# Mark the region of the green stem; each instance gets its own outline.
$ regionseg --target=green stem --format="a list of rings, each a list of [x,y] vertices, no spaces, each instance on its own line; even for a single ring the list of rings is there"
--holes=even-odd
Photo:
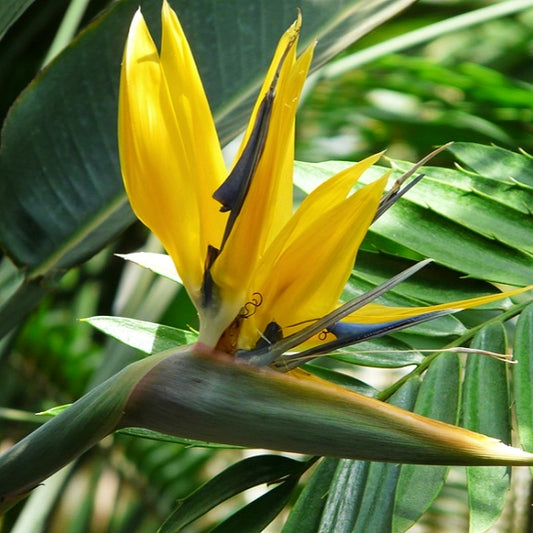
[[[529,300],[515,305],[506,311],[495,317],[486,321],[485,322],[470,329],[451,343],[445,346],[443,349],[455,348],[463,345],[474,337],[478,331],[487,326],[496,323],[502,323],[520,314],[525,307],[531,303]],[[444,352],[437,352],[426,357],[423,362],[410,372],[401,378],[392,385],[377,395],[378,399],[385,401],[406,382],[411,379],[420,375],[427,370],[434,360]]]

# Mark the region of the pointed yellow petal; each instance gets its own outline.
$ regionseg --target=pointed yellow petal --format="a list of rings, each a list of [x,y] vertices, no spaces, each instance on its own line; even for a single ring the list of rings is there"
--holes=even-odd
[[[196,125],[212,121],[208,108],[196,108],[198,102],[205,98],[202,86],[191,66],[192,59],[184,38],[167,19],[163,26],[166,59],[163,65],[141,14],[137,12],[132,22],[124,54],[121,77],[118,126],[121,167],[127,193],[135,213],[156,235],[172,258],[185,285],[194,301],[198,301],[203,272],[203,263],[208,243],[217,235],[222,233],[225,217],[213,209],[214,216],[208,217],[205,191],[221,181],[225,173],[219,147],[216,151],[211,144],[203,148],[196,136],[205,131],[205,125],[196,131]],[[176,69],[184,69],[184,76],[191,75],[191,80],[185,88],[168,87],[165,66],[173,77],[172,60]],[[173,53],[169,41],[182,46],[182,56]],[[173,98],[170,93],[175,89],[181,91],[179,97]]]
[[[532,289],[533,285],[496,294],[479,297],[423,307],[395,307],[372,303],[367,305],[348,316],[345,320],[349,322],[372,323],[391,321],[414,316],[435,311],[457,309],[455,310],[468,309],[516,295]]]
[[[297,102],[312,58],[312,48],[308,48],[297,60],[295,41],[286,54],[280,72],[266,140],[263,152],[242,208],[224,248],[214,264],[211,273],[214,281],[220,292],[220,299],[225,309],[221,312],[233,319],[245,301],[253,271],[265,248],[290,217],[292,209],[292,177],[294,153],[294,125]],[[291,39],[295,40],[294,31],[290,29]],[[273,63],[271,68],[277,68],[278,64]],[[282,42],[289,38],[285,35]],[[261,101],[264,95],[260,94]]]
[[[273,269],[274,264],[282,250],[287,248],[305,229],[305,219],[315,219],[322,215],[325,210],[331,209],[345,201],[350,191],[365,171],[378,161],[382,154],[378,153],[367,158],[336,174],[323,183],[308,195],[286,225],[271,244],[261,263],[261,272],[269,272]],[[262,282],[264,278],[259,272],[258,279]]]
[[[236,161],[242,153],[251,134],[259,108],[261,104],[262,97],[267,93],[273,81],[281,61],[289,46],[291,46],[296,49],[302,21],[300,12],[298,17],[290,27],[288,28],[279,41],[277,47],[266,75],[258,97],[255,103],[250,120],[236,157]]]
[[[184,174],[184,178],[192,182],[196,192],[200,216],[202,243],[202,260],[205,259],[207,244],[217,245],[220,241],[226,216],[219,213],[219,204],[212,197],[213,193],[220,185],[227,174],[214,122],[201,79],[185,35],[176,14],[165,0],[162,9],[162,31],[161,64],[168,85],[180,132],[179,144],[177,143],[175,157],[184,161],[190,159],[190,164],[193,168],[194,174]]]
[[[335,305],[351,272],[357,251],[372,221],[386,183],[388,175],[364,187],[342,201],[335,203],[334,199],[341,185],[353,184],[364,169],[376,159],[369,159],[335,177],[332,183],[328,182],[311,194],[301,206],[301,216],[295,215],[296,224],[280,234],[279,239],[285,239],[285,246],[280,250],[277,242],[267,251],[264,262],[259,266],[253,289],[262,295],[262,304],[244,324],[238,345],[250,349],[258,338],[258,331],[262,331],[271,320],[285,328],[301,321],[317,319],[330,311]],[[276,257],[270,257],[271,248]]]

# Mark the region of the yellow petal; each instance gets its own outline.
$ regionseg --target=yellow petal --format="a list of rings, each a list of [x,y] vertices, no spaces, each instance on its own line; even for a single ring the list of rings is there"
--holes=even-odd
[[[472,308],[519,294],[532,289],[533,285],[526,287],[495,294],[463,300],[428,306],[412,307],[397,307],[387,306],[375,303],[369,304],[346,317],[345,321],[351,322],[368,323],[377,323],[401,319],[435,311],[456,309],[458,310]]]
[[[212,198],[213,193],[220,185],[227,174],[214,122],[206,95],[191,50],[176,14],[165,0],[162,9],[162,31],[161,64],[169,89],[180,132],[180,137],[176,152],[176,158],[183,160],[190,159],[190,166],[194,169],[194,174],[184,174],[184,178],[191,181],[196,193],[200,215],[202,243],[201,260],[205,259],[207,244],[217,245],[221,238],[226,215],[221,215],[218,202]]]
[[[251,134],[263,96],[269,91],[279,66],[285,53],[290,45],[295,51],[302,23],[301,14],[298,12],[298,17],[290,27],[285,32],[279,41],[275,52],[256,101],[252,113],[251,118],[248,125],[235,160],[237,161],[243,150]]]
[[[382,154],[378,153],[367,158],[336,174],[323,183],[308,195],[283,229],[269,247],[267,252],[261,262],[261,270],[258,274],[258,283],[265,282],[261,272],[269,272],[274,269],[274,264],[280,253],[290,245],[305,229],[305,219],[310,220],[318,218],[327,210],[332,209],[344,201],[355,184],[364,172],[380,159]]]
[[[208,243],[223,231],[225,216],[218,213],[213,201],[213,215],[207,215],[209,195],[204,191],[214,189],[226,173],[219,147],[214,148],[208,137],[208,145],[198,142],[199,137],[209,131],[212,119],[207,107],[201,105],[205,95],[183,33],[177,29],[165,4],[163,10],[163,33],[165,61],[162,63],[141,13],[137,12],[132,22],[124,54],[121,76],[118,125],[121,168],[127,193],[135,213],[156,235],[172,258],[185,285],[194,301],[198,301],[203,272],[203,263]],[[168,87],[166,69],[170,78],[175,83],[175,71],[182,69],[184,77],[190,77],[186,86]],[[172,91],[178,91],[177,95],[171,96]]]
[[[282,38],[282,43],[291,38],[293,43],[284,58],[276,88],[274,101],[265,146],[242,208],[224,248],[211,269],[213,279],[220,292],[220,299],[226,309],[222,312],[232,319],[244,303],[253,271],[265,248],[290,217],[292,209],[292,179],[294,152],[294,126],[297,103],[311,61],[313,48],[308,48],[297,60],[294,28]],[[278,68],[279,47],[270,70]],[[259,97],[260,102],[265,94],[261,93]]]
[[[254,345],[260,331],[272,320],[284,327],[303,321],[317,319],[333,309],[351,272],[358,249],[373,219],[387,180],[388,175],[360,189],[349,197],[341,201],[336,197],[344,185],[346,194],[365,168],[371,165],[379,156],[375,156],[348,169],[310,194],[295,216],[295,225],[289,224],[277,239],[285,241],[282,249],[276,240],[258,268],[257,277],[254,281],[254,290],[262,295],[262,304],[250,318],[245,321],[239,342],[240,347],[249,349]],[[286,335],[296,330],[286,330]]]

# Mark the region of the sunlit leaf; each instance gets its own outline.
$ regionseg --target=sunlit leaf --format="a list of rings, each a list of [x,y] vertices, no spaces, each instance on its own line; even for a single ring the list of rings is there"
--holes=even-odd
[[[194,343],[197,339],[197,335],[193,332],[170,327],[154,323],[121,317],[107,316],[99,316],[85,319],[84,321],[103,332],[111,336],[125,344],[148,354],[158,353],[176,347]]]
[[[532,157],[524,154],[515,153],[505,149],[495,146],[489,146],[471,143],[456,143],[449,149],[469,168],[483,176],[499,181],[503,181],[507,183],[515,183],[526,189],[533,189],[533,161]]]
[[[148,252],[136,252],[138,253],[123,254],[119,254],[119,257],[132,262],[142,267],[150,270],[156,274],[167,278],[181,284],[181,280],[171,259],[167,254]]]
[[[373,225],[363,245],[370,249],[374,247],[390,254],[412,259],[430,257],[440,264],[476,278],[512,285],[528,285],[533,274],[532,248],[533,220],[531,207],[524,212],[525,206],[533,206],[533,189],[527,183],[527,178],[505,178],[506,174],[496,175],[504,169],[495,162],[502,153],[502,149],[494,147],[483,147],[482,154],[486,161],[481,164],[478,145],[473,145],[472,152],[478,156],[467,159],[482,174],[478,176],[458,170],[447,170],[429,167],[420,170],[425,173],[425,178]],[[307,192],[319,182],[349,164],[340,162],[315,165],[299,164],[295,177],[296,184]],[[504,160],[508,162],[507,175],[518,173],[522,176],[528,174],[531,160],[528,156],[503,150]],[[383,169],[371,168],[362,179],[366,182],[379,176]],[[470,154],[468,143],[458,143],[462,150],[460,155]],[[397,162],[403,169],[406,163]]]

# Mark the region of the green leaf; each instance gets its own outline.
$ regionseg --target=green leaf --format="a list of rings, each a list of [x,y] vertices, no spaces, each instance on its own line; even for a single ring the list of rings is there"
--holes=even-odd
[[[7,31],[34,1],[35,0],[3,0],[0,4],[0,41]]]
[[[431,167],[423,168],[429,179],[423,179],[408,196],[409,200],[421,207],[431,206],[431,210],[476,233],[488,239],[493,239],[512,248],[529,253],[533,253],[533,221],[530,214],[524,214],[522,205],[515,205],[508,201],[504,203],[476,190],[477,183],[483,180],[487,181],[487,177],[472,177],[472,183],[461,183],[452,175],[451,181],[449,178],[453,171]],[[503,175],[501,180],[496,182],[498,190],[505,190],[510,188]],[[528,193],[533,202],[533,191],[517,185],[518,189]],[[527,160],[525,156],[508,152],[516,157]],[[407,170],[409,166],[403,164],[403,170]],[[494,158],[498,154],[492,154]]]
[[[495,437],[507,443],[511,441],[510,401],[508,393],[506,364],[485,356],[472,354],[468,357],[465,372],[463,399],[463,427]],[[510,468],[497,466],[485,468],[475,467],[467,467],[467,478],[470,513],[470,532],[481,533],[488,530],[499,517],[503,509],[510,482]],[[472,343],[472,348],[506,354],[506,345],[505,330],[500,323],[485,327],[477,334]]]
[[[516,413],[518,434],[520,442],[524,449],[529,451],[533,451],[533,303],[526,307],[519,317],[516,327],[514,346],[514,357],[517,362],[516,367],[512,369],[513,377],[512,381],[514,388],[514,394]]]
[[[392,337],[388,336],[368,341],[359,343],[352,347],[347,347],[341,350],[338,350],[329,355],[335,360],[358,365],[383,368],[396,368],[411,365],[419,365],[424,359],[424,355],[406,343]]]
[[[118,88],[121,58],[130,21],[140,2],[144,16],[158,39],[161,0],[119,0],[103,15],[87,28],[34,80],[13,105],[4,124],[0,160],[0,241],[4,250],[15,263],[26,272],[28,281],[49,277],[89,258],[134,221],[123,187],[119,168],[116,127]],[[270,2],[267,11],[258,3],[236,0],[221,9],[214,9],[211,0],[196,1],[192,10],[186,0],[173,2],[191,42],[223,143],[234,137],[244,126],[254,98],[281,34],[296,17],[298,2],[281,0]],[[370,6],[362,0],[353,0],[340,4],[306,5],[302,47],[318,37],[320,43],[315,54],[315,68],[375,26],[415,0],[376,1]],[[11,304],[11,323],[21,316],[22,311]],[[268,32],[256,31],[260,27],[268,28]]]
[[[238,511],[223,522],[211,530],[212,533],[233,533],[237,531],[245,531],[248,533],[261,533],[268,524],[278,515],[288,502],[298,482],[298,478],[292,477],[287,480]]]
[[[431,257],[441,264],[466,273],[474,277],[490,281],[516,285],[525,285],[530,281],[533,267],[532,257],[522,251],[502,244],[495,240],[484,238],[470,229],[454,221],[451,213],[445,217],[419,205],[407,201],[399,202],[373,226],[372,232],[387,238],[394,243],[398,243],[426,257]],[[524,226],[531,222],[528,217],[524,217]],[[460,204],[454,208],[461,210]],[[434,239],[435,234],[440,238]]]
[[[277,482],[289,476],[294,476],[296,481],[301,473],[307,468],[308,464],[278,455],[261,455],[242,460],[228,468],[204,484],[181,503],[177,508],[167,519],[160,529],[160,533],[169,533],[179,531],[221,503],[238,494],[252,487],[266,483],[272,483]],[[237,528],[233,531],[248,531],[248,529]]]
[[[468,279],[449,269],[436,264],[431,264],[397,286],[387,294],[396,298],[393,302],[397,305],[418,305],[433,304],[482,296],[494,292],[494,286],[484,281]],[[371,253],[364,251],[360,251],[357,256],[356,267],[345,290],[346,298],[356,294],[359,284],[365,283],[369,286],[377,286],[410,266],[412,262],[399,258],[394,258],[385,254]],[[489,309],[498,309],[502,306],[498,303],[491,303],[483,307]],[[452,171],[453,176],[462,179],[456,172]],[[438,171],[446,171],[444,168]]]
[[[523,154],[518,154],[496,146],[489,146],[472,143],[455,143],[450,147],[450,151],[455,155],[472,170],[481,175],[499,181],[503,181],[510,184],[516,183],[528,189],[533,189],[533,160],[530,156]]]
[[[241,447],[208,442],[182,438],[162,433],[141,428],[124,428],[116,432],[118,433],[133,436],[160,442],[167,442],[179,444],[188,447],[224,449],[228,449],[241,448]],[[49,414],[46,412],[42,414]]]
[[[394,504],[392,523],[392,532],[404,532],[415,523],[437,497],[443,485],[448,471],[448,467],[434,466],[403,465],[400,470]],[[459,368],[457,355],[442,354],[432,363],[423,380],[414,409],[416,413],[450,423],[455,423],[457,418],[459,394]]]
[[[120,317],[108,316],[98,316],[89,318],[83,320],[104,333],[116,339],[125,344],[148,354],[158,353],[181,346],[194,343],[197,339],[197,335],[193,332],[162,325],[155,323]]]
[[[307,482],[296,502],[283,528],[282,533],[299,533],[303,531],[310,533],[317,531],[329,488],[339,464],[339,459],[325,458],[320,463],[315,469],[311,477]]]

